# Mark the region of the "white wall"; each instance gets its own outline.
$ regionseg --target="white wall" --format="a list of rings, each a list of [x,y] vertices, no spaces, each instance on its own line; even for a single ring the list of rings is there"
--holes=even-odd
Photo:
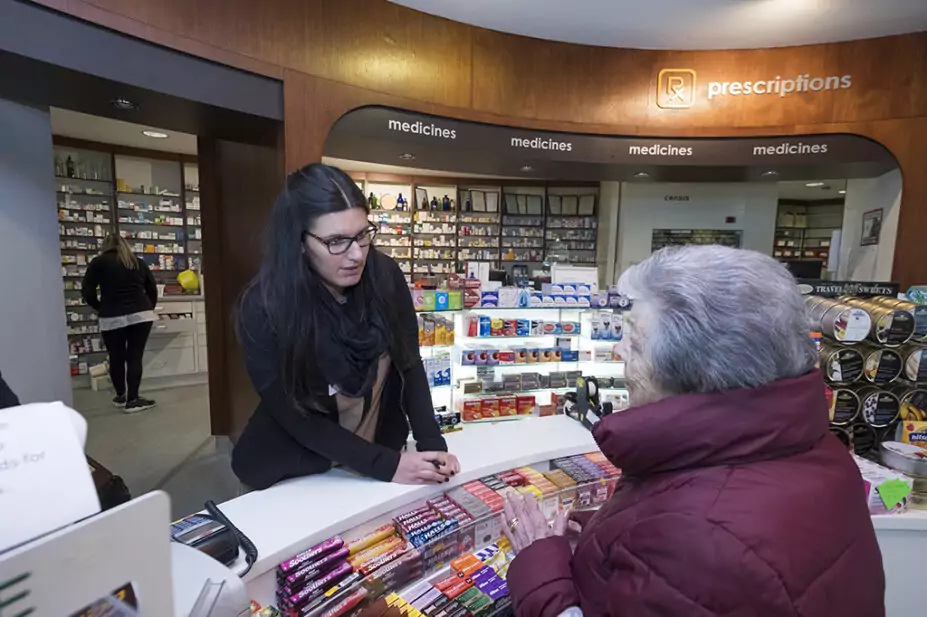
[[[778,186],[773,183],[625,183],[621,187],[618,229],[616,275],[651,255],[652,233],[654,229],[718,229],[742,231],[742,247],[771,255],[777,214]],[[687,196],[689,201],[667,201],[666,196]],[[728,216],[737,218],[735,223],[724,223]]]
[[[54,190],[52,144],[49,112],[0,99],[0,238],[0,372],[23,403],[60,400],[70,405],[72,401],[61,273],[56,202]]]
[[[883,281],[891,280],[902,188],[901,170],[894,170],[877,178],[848,180],[837,276],[837,280]],[[861,246],[862,221],[864,212],[880,208],[884,210],[879,245]]]

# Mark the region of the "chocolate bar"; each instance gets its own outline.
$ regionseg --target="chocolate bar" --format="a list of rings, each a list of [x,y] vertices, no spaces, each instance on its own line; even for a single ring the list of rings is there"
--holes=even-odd
[[[360,604],[360,602],[366,598],[368,594],[367,590],[361,587],[353,592],[330,607],[321,607],[321,610],[317,609],[313,612],[300,613],[300,617],[338,617],[345,614]]]
[[[395,534],[395,528],[391,523],[387,523],[363,536],[345,543],[349,549],[351,556],[373,545],[386,539]]]
[[[321,578],[308,584],[296,593],[286,596],[287,605],[295,606],[300,606],[311,600],[317,595],[322,594],[324,590],[352,572],[352,568],[349,563],[344,562]]]
[[[281,582],[286,585],[292,588],[317,577],[347,558],[349,552],[347,548],[343,547],[333,552],[328,554],[317,560],[307,564],[301,567],[294,572],[282,578]]]
[[[341,548],[344,544],[343,538],[336,536],[318,544],[309,549],[298,554],[292,558],[279,564],[278,569],[283,573],[288,573],[304,563],[314,559],[331,551]]]

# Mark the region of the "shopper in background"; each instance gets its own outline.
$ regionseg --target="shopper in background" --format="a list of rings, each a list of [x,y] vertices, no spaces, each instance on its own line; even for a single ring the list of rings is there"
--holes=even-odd
[[[122,237],[114,233],[108,235],[104,240],[101,254],[92,260],[87,269],[82,284],[82,295],[87,304],[99,312],[99,326],[104,343],[109,355],[109,371],[116,394],[113,404],[128,413],[134,413],[155,407],[155,402],[138,395],[143,371],[143,354],[155,317],[154,309],[158,296],[155,281],[146,263],[134,255],[130,247]]]
[[[460,469],[456,458],[449,453],[434,417],[433,403],[418,348],[417,319],[404,276],[395,261],[371,248],[377,228],[369,222],[367,201],[353,180],[339,169],[314,163],[290,175],[276,201],[266,233],[264,259],[260,272],[243,293],[238,316],[238,335],[244,350],[246,367],[261,401],[233,450],[232,467],[243,484],[261,490],[283,479],[328,471],[335,464],[377,479],[409,484],[443,483]],[[401,452],[408,438],[410,424],[419,452]]]
[[[759,253],[714,246],[663,249],[622,275],[618,288],[635,302],[629,314],[629,334],[622,344],[632,408],[603,418],[592,431],[603,453],[624,472],[612,498],[596,514],[576,517],[583,528],[573,551],[562,522],[548,527],[534,501],[516,497],[507,504],[508,531],[517,553],[506,577],[519,617],[554,617],[563,612],[620,617],[668,616],[879,617],[884,615],[884,578],[880,552],[864,498],[863,481],[846,448],[828,430],[828,410],[803,300],[784,266]]]

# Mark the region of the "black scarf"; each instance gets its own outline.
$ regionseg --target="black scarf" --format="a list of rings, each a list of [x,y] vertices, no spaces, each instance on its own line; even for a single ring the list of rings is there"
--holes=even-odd
[[[382,309],[368,286],[371,284],[366,273],[359,284],[345,291],[346,302],[339,302],[328,289],[319,283],[315,285],[314,295],[319,298],[315,339],[317,364],[320,368],[327,383],[336,388],[342,395],[354,398],[365,398],[368,402],[377,376],[379,359],[390,347],[389,331]]]

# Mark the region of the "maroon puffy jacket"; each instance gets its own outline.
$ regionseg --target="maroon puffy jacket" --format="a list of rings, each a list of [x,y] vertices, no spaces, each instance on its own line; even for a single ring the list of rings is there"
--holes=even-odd
[[[625,473],[612,499],[587,521],[574,552],[565,538],[540,539],[517,555],[507,575],[518,617],[554,617],[570,606],[579,606],[587,617],[606,615],[617,617],[677,616],[682,617],[884,617],[884,579],[881,556],[865,501],[862,479],[846,448],[828,432],[828,414],[819,371],[801,377],[779,381],[756,389],[678,396],[608,416],[595,427],[594,435],[603,453]]]

